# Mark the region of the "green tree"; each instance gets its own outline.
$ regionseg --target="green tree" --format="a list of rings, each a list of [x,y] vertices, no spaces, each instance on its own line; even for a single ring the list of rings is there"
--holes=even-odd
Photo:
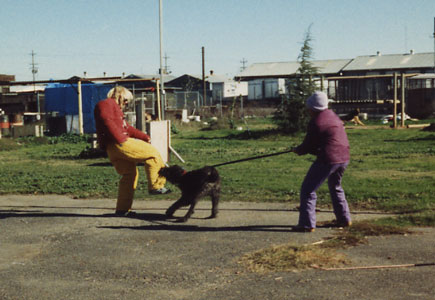
[[[288,80],[287,85],[287,93],[283,98],[281,103],[274,115],[274,120],[280,130],[289,133],[295,133],[305,130],[309,119],[309,117],[305,107],[305,100],[316,90],[316,86],[314,82],[313,78],[318,72],[318,68],[313,65],[311,61],[313,54],[313,50],[311,46],[312,39],[311,34],[311,25],[310,25],[304,36],[304,41],[301,48],[301,51],[298,57],[299,67],[296,75],[294,79]]]

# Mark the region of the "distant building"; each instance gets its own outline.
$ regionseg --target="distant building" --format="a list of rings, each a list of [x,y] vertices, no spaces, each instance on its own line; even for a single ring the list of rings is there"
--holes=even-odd
[[[6,82],[15,81],[15,75],[12,75],[0,74],[0,94],[6,93],[9,92],[9,86]]]
[[[298,77],[298,70],[300,66],[299,62],[273,62],[271,63],[256,63],[250,66],[235,76],[235,79],[239,81],[248,81],[248,100],[263,100],[280,99],[283,94],[287,93],[287,86],[286,81]],[[315,79],[319,85],[319,89],[324,89],[326,86],[325,78],[329,76],[338,75],[341,70],[348,64],[351,62],[351,59],[339,59],[335,60],[324,60],[312,61],[314,67],[317,67],[319,71]]]
[[[393,73],[399,74],[398,88],[400,84],[400,74],[407,74],[406,81],[406,105],[416,116],[427,115],[421,111],[427,109],[431,115],[434,111],[435,91],[435,81],[429,78],[411,77],[411,74],[435,74],[434,53],[416,53],[412,50],[408,53],[382,55],[379,51],[376,55],[360,56],[353,59],[321,60],[312,61],[314,67],[318,68],[319,72],[313,78],[317,84],[319,89],[328,93],[328,97],[334,101],[333,108],[343,113],[356,107],[371,113],[389,113],[394,93]],[[267,101],[280,99],[282,95],[288,92],[286,89],[287,81],[298,77],[299,62],[274,62],[272,63],[257,63],[253,64],[235,76],[235,80],[248,81],[248,100],[260,100]],[[424,89],[417,92],[415,86],[424,84]],[[419,99],[420,95],[424,95],[425,100]]]
[[[203,83],[202,76],[198,75],[195,75],[185,74],[178,77],[176,77],[166,83],[167,88],[168,87],[177,88],[178,90],[187,91],[197,91],[202,92],[203,88]],[[210,85],[208,80],[206,80],[206,89],[208,90],[210,89]]]
[[[215,74],[212,70],[210,74],[205,77],[206,99],[202,100],[204,93],[204,83],[202,76],[185,74],[172,80],[167,83],[167,86],[176,89],[174,94],[180,94],[192,96],[193,93],[196,93],[198,100],[192,97],[191,100],[197,102],[196,107],[205,106],[210,106],[219,104],[223,101],[228,101],[240,96],[246,97],[248,95],[247,84],[246,82],[238,82],[225,76]],[[178,99],[177,104],[183,103],[182,99]],[[183,105],[189,107],[189,105]]]
[[[14,85],[15,79],[15,75],[8,75],[0,74],[0,108],[6,115],[10,115],[11,119],[13,119],[15,115],[23,116],[24,112],[40,112],[44,105],[44,93],[45,85]]]
[[[409,53],[401,54],[394,54],[382,55],[379,51],[376,55],[362,56],[358,56],[343,68],[337,76],[328,77],[328,96],[336,101],[333,107],[339,111],[344,112],[353,109],[356,105],[365,112],[372,114],[386,114],[391,113],[393,105],[394,93],[394,73],[398,75],[397,89],[402,87],[401,73],[407,75],[404,82],[406,90],[405,99],[405,105],[409,114],[414,117],[430,116],[434,111],[435,103],[435,96],[434,92],[435,86],[433,79],[428,78],[424,79],[413,78],[412,74],[434,74],[434,53],[415,53],[411,50]],[[422,82],[424,82],[424,88],[417,92],[415,87],[419,82],[422,86]],[[401,99],[401,91],[398,89],[398,99]],[[425,100],[419,98],[424,97]]]
[[[401,54],[393,54],[383,55],[379,52],[375,55],[359,56],[351,60],[351,62],[342,68],[339,75],[347,76],[356,75],[360,76],[363,75],[378,75],[398,73],[434,73],[434,52],[426,53],[415,53],[411,50],[409,53]]]

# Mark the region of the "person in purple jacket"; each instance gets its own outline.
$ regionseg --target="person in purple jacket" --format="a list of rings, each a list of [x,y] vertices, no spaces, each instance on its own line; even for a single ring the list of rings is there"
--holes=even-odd
[[[302,143],[291,150],[299,155],[312,154],[318,157],[311,166],[305,177],[301,187],[300,196],[300,211],[298,224],[292,231],[307,232],[313,232],[316,227],[316,202],[317,198],[316,191],[323,183],[327,179],[337,225],[342,227],[346,227],[351,225],[350,213],[347,201],[341,183],[344,172],[350,160],[349,145],[348,139],[342,121],[333,111],[328,109],[328,99],[326,94],[322,92],[316,92],[307,99],[306,104],[308,110],[311,117],[308,126],[306,135]]]

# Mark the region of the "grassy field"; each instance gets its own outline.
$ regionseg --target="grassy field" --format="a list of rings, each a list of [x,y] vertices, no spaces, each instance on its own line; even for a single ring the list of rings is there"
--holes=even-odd
[[[374,209],[395,212],[413,212],[424,211],[433,213],[435,206],[435,133],[416,129],[405,129],[393,130],[387,127],[369,126],[364,129],[351,126],[347,131],[351,146],[351,162],[342,182],[352,209]],[[88,159],[79,159],[79,154],[88,147],[86,137],[72,136],[65,136],[54,138],[27,138],[16,140],[0,139],[0,194],[66,194],[81,198],[116,197],[119,177],[106,158]],[[190,170],[206,165],[210,165],[248,157],[283,151],[300,143],[304,135],[288,136],[275,132],[268,118],[257,118],[235,124],[243,130],[218,129],[226,126],[207,126],[196,124],[175,124],[174,129],[177,133],[172,135],[172,146],[187,163],[183,164],[172,155],[171,164],[179,164]],[[310,156],[298,156],[292,153],[218,167],[223,180],[223,201],[289,202],[298,203],[300,185],[307,170],[314,158]],[[149,198],[146,188],[145,172],[140,168],[140,184],[135,196],[137,200]],[[330,202],[326,184],[319,190],[319,204],[327,206]],[[180,195],[177,191],[169,195],[156,197],[174,199]]]

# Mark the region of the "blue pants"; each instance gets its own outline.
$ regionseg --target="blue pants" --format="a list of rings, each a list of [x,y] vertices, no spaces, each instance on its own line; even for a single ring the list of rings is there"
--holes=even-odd
[[[328,164],[317,161],[315,161],[311,166],[305,177],[301,187],[300,200],[300,210],[298,226],[306,228],[316,228],[316,210],[315,212],[317,198],[316,191],[323,183],[328,178],[328,185],[333,207],[334,213],[338,222],[350,222],[350,212],[341,183],[342,177],[349,162],[334,164]]]

